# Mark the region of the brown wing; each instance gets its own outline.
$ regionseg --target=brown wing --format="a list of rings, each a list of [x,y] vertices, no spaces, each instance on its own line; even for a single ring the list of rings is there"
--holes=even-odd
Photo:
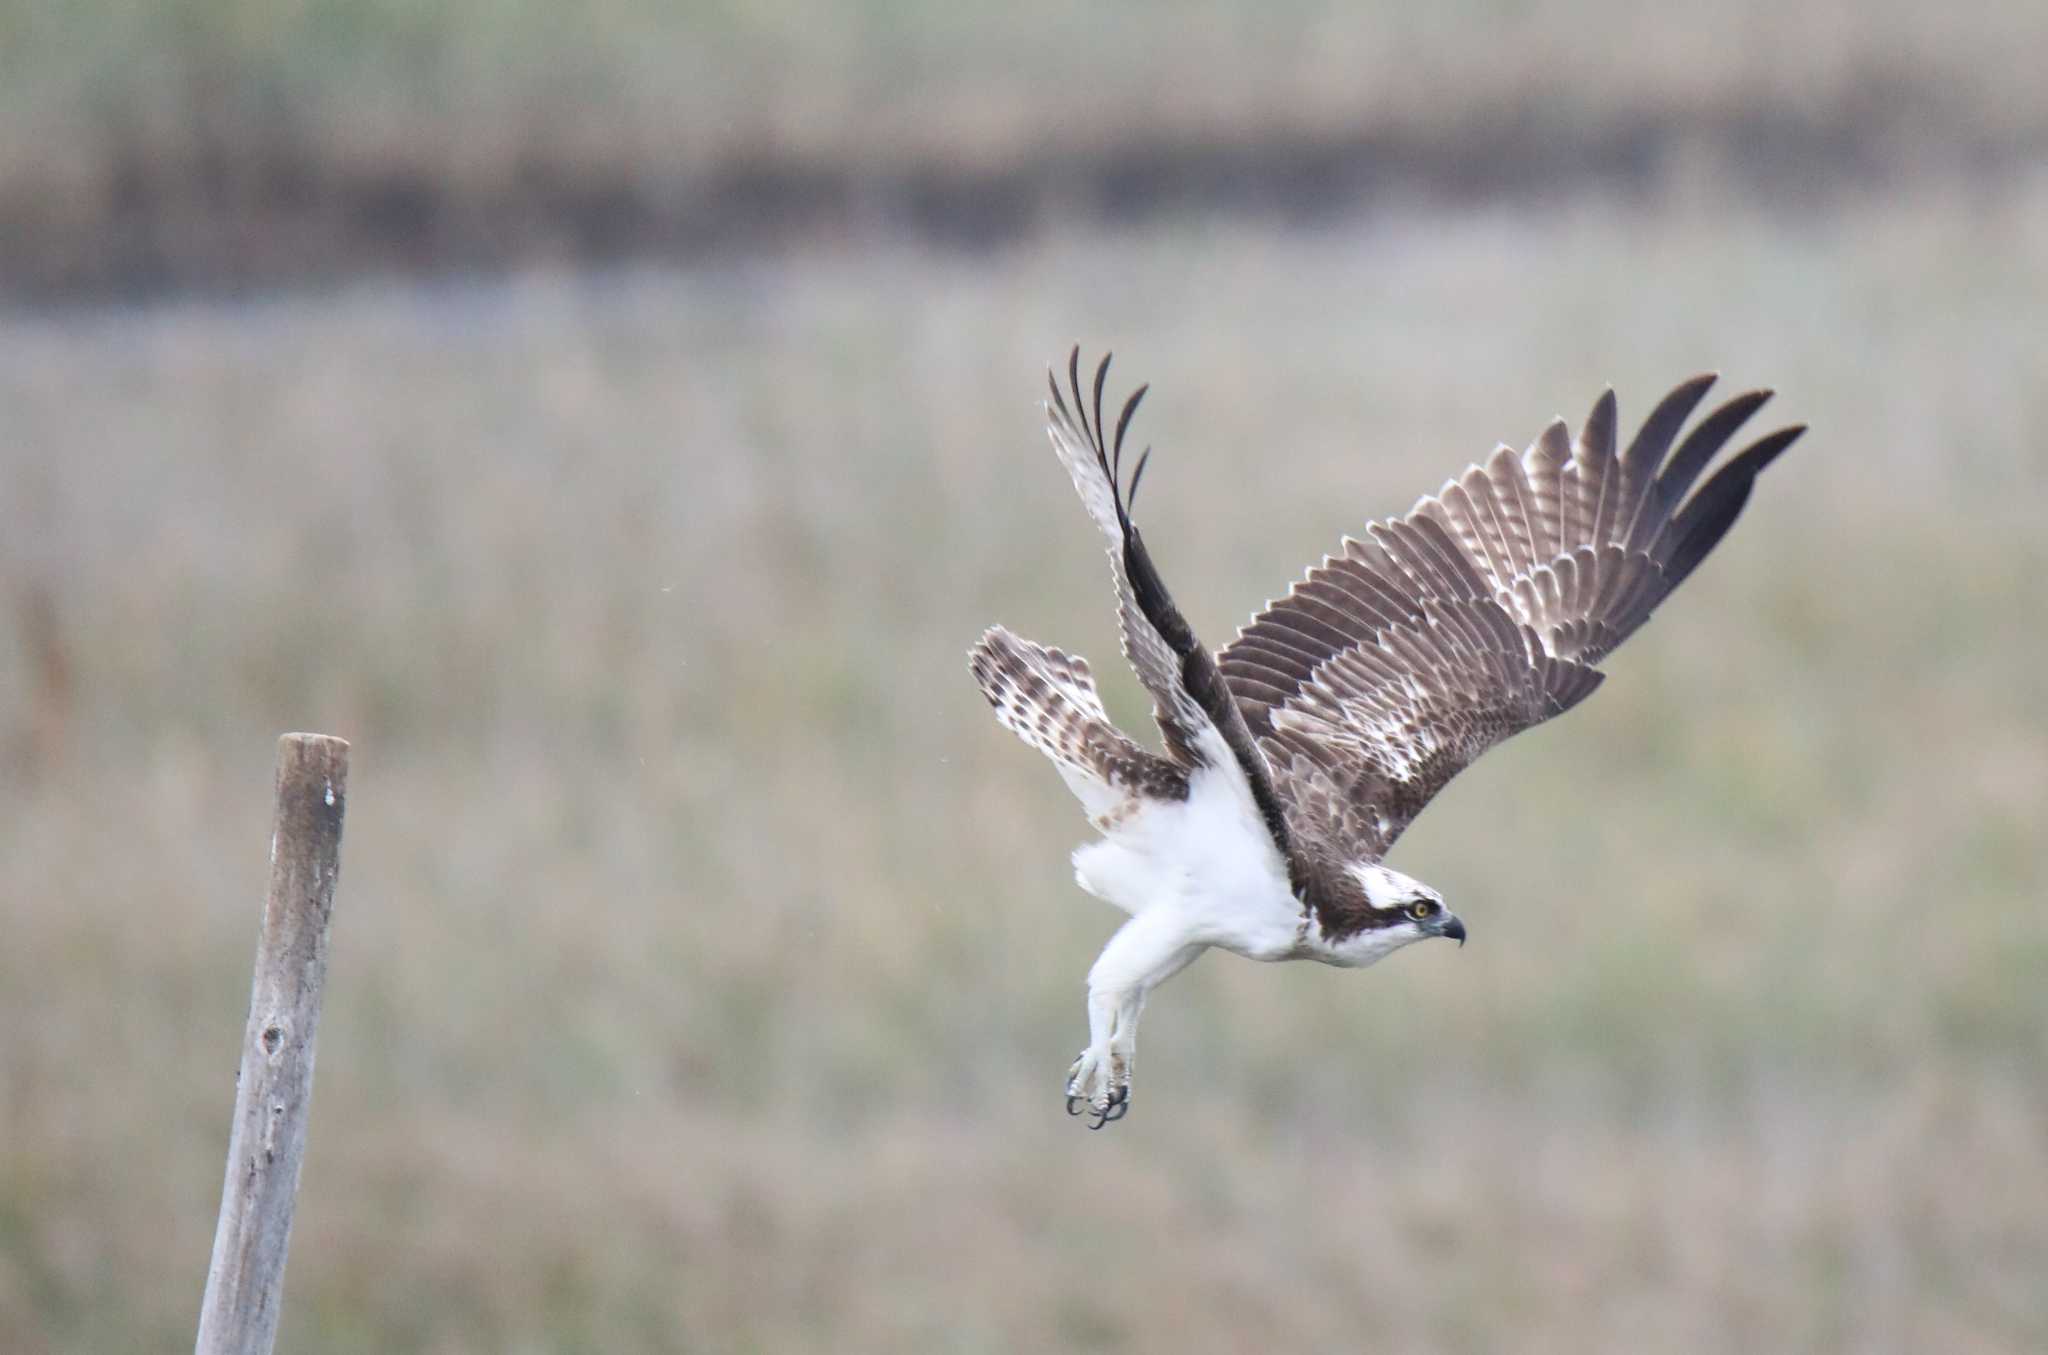
[[[1520,457],[1504,447],[1401,517],[1374,524],[1258,615],[1217,658],[1227,684],[1264,754],[1300,848],[1355,859],[1380,857],[1443,785],[1492,745],[1570,708],[1599,685],[1595,664],[1636,630],[1732,527],[1760,471],[1805,430],[1780,429],[1745,449],[1687,497],[1710,460],[1768,397],[1768,391],[1739,395],[1702,420],[1674,450],[1672,442],[1715,378],[1702,375],[1680,385],[1660,402],[1624,453],[1616,451],[1616,407],[1611,391],[1597,401],[1575,443],[1558,420]]]
[[[1110,360],[1105,355],[1094,376],[1093,420],[1080,386],[1077,347],[1070,356],[1072,407],[1049,371],[1048,434],[1086,509],[1104,536],[1116,591],[1123,652],[1154,703],[1154,714],[1171,757],[1183,767],[1201,764],[1196,744],[1199,730],[1209,722],[1207,714],[1181,682],[1179,655],[1138,599],[1133,580],[1133,549],[1152,575],[1142,544],[1130,522],[1121,480],[1122,438],[1147,388],[1141,385],[1128,399],[1119,418],[1113,447],[1104,437],[1101,400]],[[1179,619],[1162,587],[1157,591],[1172,619]],[[1131,482],[1133,495],[1145,464],[1142,457]]]
[[[1080,384],[1078,347],[1071,352],[1068,373],[1072,407],[1049,371],[1048,433],[1083,502],[1105,538],[1118,596],[1118,610],[1124,653],[1151,697],[1170,760],[1189,771],[1212,763],[1202,748],[1204,734],[1213,730],[1241,772],[1282,855],[1289,854],[1284,811],[1239,704],[1225,684],[1211,653],[1200,643],[1170,597],[1128,512],[1150,452],[1139,458],[1126,493],[1121,481],[1121,446],[1146,387],[1140,386],[1123,405],[1112,437],[1106,436],[1102,400],[1110,359],[1104,356],[1093,377],[1092,418]]]

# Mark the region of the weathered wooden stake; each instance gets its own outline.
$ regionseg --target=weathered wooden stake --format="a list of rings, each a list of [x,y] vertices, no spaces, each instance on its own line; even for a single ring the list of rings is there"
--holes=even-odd
[[[219,1219],[198,1327],[196,1355],[269,1355],[274,1345],[291,1223],[306,1134],[331,915],[347,790],[348,743],[338,738],[315,734],[287,734],[280,739],[269,885],[256,958]]]

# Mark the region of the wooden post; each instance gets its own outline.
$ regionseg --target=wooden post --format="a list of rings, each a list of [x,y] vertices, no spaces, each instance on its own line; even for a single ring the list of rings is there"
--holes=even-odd
[[[279,743],[270,872],[241,1059],[220,1213],[197,1333],[196,1355],[269,1355],[274,1345],[291,1223],[306,1133],[347,784],[348,744],[339,738],[315,734],[286,734]]]

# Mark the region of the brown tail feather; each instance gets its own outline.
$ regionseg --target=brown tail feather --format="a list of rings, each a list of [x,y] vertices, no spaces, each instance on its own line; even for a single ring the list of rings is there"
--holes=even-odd
[[[970,651],[970,669],[1001,724],[1058,764],[1092,815],[1100,815],[1112,803],[1131,796],[1180,799],[1187,794],[1187,773],[1181,766],[1141,749],[1111,724],[1097,694],[1085,659],[1024,640],[999,626],[990,628]]]

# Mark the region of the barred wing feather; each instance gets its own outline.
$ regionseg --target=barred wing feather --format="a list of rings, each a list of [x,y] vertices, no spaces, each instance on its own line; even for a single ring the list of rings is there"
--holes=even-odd
[[[1693,486],[1719,451],[1768,398],[1768,391],[1739,395],[1703,418],[1682,441],[1677,437],[1715,378],[1701,375],[1679,385],[1659,403],[1625,450],[1617,451],[1615,399],[1602,394],[1576,438],[1557,420],[1520,456],[1504,447],[1421,501],[1404,517],[1374,523],[1252,620],[1216,660],[1267,765],[1299,845],[1350,857],[1380,857],[1442,786],[1490,747],[1576,705],[1600,683],[1595,666],[1640,626],[1732,527],[1759,473],[1805,430],[1788,426],[1749,445],[1694,491]]]

